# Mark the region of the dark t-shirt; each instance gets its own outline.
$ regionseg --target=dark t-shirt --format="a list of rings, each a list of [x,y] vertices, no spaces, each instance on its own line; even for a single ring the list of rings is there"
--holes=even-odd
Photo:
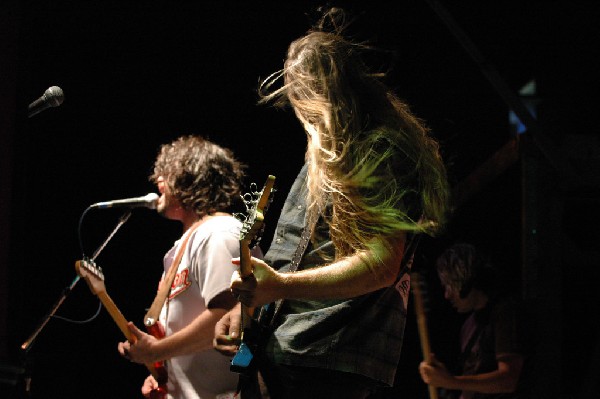
[[[522,315],[517,300],[511,297],[504,296],[492,299],[484,309],[474,312],[468,317],[462,327],[460,337],[462,354],[460,361],[462,369],[461,375],[470,375],[486,373],[497,369],[497,354],[519,354],[526,357]],[[519,392],[508,394],[488,394],[476,393],[471,397],[475,399],[506,398],[519,398]]]

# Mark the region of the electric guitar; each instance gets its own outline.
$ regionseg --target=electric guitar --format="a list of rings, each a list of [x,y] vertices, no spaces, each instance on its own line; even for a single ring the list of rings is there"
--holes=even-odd
[[[101,269],[97,266],[93,260],[86,259],[75,262],[75,268],[78,275],[85,280],[92,293],[98,297],[103,305],[128,341],[133,344],[136,342],[136,338],[129,330],[127,326],[127,321],[123,315],[108,294],[104,282],[104,275]],[[167,399],[167,372],[162,362],[144,364],[159,384],[159,387],[153,390],[150,395],[151,399]]]
[[[413,272],[411,277],[412,281],[412,290],[414,301],[414,307],[416,315],[419,335],[423,357],[426,362],[431,362],[432,359],[430,345],[426,316],[424,296],[424,290],[425,284],[422,280],[420,275],[416,272]],[[429,395],[430,399],[438,399],[438,393],[436,387],[428,384]]]
[[[253,192],[243,196],[247,210],[246,215],[237,215],[243,217],[239,240],[240,250],[240,276],[244,278],[252,275],[251,256],[251,248],[256,245],[264,228],[264,218],[268,205],[272,199],[275,176],[269,175],[263,189],[259,192]],[[258,344],[259,329],[254,319],[254,309],[241,304],[241,315],[242,319],[240,336],[241,343],[238,351],[231,361],[230,370],[237,373],[245,374],[250,371],[253,358],[253,351],[255,351]]]

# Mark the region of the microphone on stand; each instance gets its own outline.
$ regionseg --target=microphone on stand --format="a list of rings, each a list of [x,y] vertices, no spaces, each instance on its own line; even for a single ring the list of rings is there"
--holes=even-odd
[[[48,108],[52,107],[56,107],[62,104],[64,100],[64,95],[63,91],[60,87],[56,86],[52,86],[46,90],[42,96],[33,102],[28,106],[28,119],[35,115],[43,111]]]
[[[156,209],[157,202],[160,197],[155,193],[150,193],[144,196],[124,199],[122,199],[96,203],[90,206],[90,208],[102,209],[122,207],[127,208],[134,208],[143,207],[151,209]]]

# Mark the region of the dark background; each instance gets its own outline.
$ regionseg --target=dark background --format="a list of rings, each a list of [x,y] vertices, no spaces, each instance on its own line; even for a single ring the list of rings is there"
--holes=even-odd
[[[33,398],[137,397],[146,369],[120,359],[115,348],[122,335],[104,310],[90,323],[76,324],[53,318],[37,337],[26,356],[18,351],[75,276],[74,262],[82,257],[77,228],[82,211],[95,202],[143,195],[157,190],[146,180],[159,146],[183,134],[201,134],[230,149],[249,167],[246,183],[262,184],[268,174],[276,175],[278,191],[267,218],[268,226],[262,246],[266,250],[281,206],[303,159],[305,137],[292,112],[256,105],[257,82],[281,67],[288,44],[307,30],[321,1],[186,1],[174,3],[154,1],[8,1],[0,7],[2,57],[0,126],[1,194],[0,321],[3,397],[23,396],[23,377],[10,386],[11,369],[25,367]],[[598,222],[600,149],[594,117],[597,113],[598,6],[593,1],[440,1],[467,37],[458,39],[428,1],[337,1],[359,15],[351,33],[384,49],[378,60],[382,67],[393,66],[385,80],[429,125],[441,144],[452,185],[457,187],[474,171],[489,171],[492,178],[468,180],[472,194],[458,207],[444,236],[423,241],[416,265],[427,272],[440,249],[454,241],[465,240],[480,245],[503,270],[510,288],[523,294],[536,334],[533,376],[536,398],[586,398],[596,395],[600,345],[598,338]],[[161,219],[154,211],[138,209],[114,237],[96,260],[105,271],[107,290],[127,318],[139,323],[153,298],[164,253],[180,233],[180,225]],[[519,160],[503,166],[494,161],[489,168],[480,166],[513,138],[508,116],[511,105],[499,94],[499,84],[515,94],[529,81],[536,82],[536,95],[522,100],[534,103],[540,129],[520,136]],[[433,350],[449,363],[454,355],[460,320],[443,300],[431,272],[430,325]],[[388,397],[426,397],[427,392],[417,375],[419,342],[411,310],[396,386],[381,395]],[[83,251],[90,256],[116,225],[122,210],[89,211],[81,225]],[[78,282],[56,315],[81,321],[94,315],[99,303],[83,282]],[[26,106],[54,84],[65,92],[64,104],[27,119]],[[470,40],[484,59],[475,60],[463,46]],[[489,81],[490,70],[498,71],[498,79]]]

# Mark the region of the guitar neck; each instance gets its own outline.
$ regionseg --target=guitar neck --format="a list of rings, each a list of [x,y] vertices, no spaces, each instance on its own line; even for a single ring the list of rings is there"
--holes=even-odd
[[[250,243],[246,240],[240,240],[240,274],[242,278],[249,277],[252,273],[251,256],[251,252],[249,246]]]
[[[98,292],[97,295],[103,305],[126,338],[132,344],[136,342],[137,338],[132,334],[127,325],[128,323],[123,315],[107,292]],[[158,380],[162,378],[154,365],[150,363],[146,363],[144,364],[152,375]]]
[[[432,359],[430,342],[423,297],[420,287],[421,283],[415,274],[413,274],[413,294],[417,323],[423,358],[426,362],[430,363]],[[433,385],[428,385],[429,395],[430,399],[438,399],[437,389]]]
[[[431,360],[431,349],[428,330],[427,321],[423,313],[417,312],[417,321],[419,336],[421,344],[422,353],[425,361],[430,362]]]
[[[240,275],[242,278],[246,278],[252,275],[251,256],[251,252],[249,248],[249,242],[245,240],[240,240]],[[241,304],[243,319],[243,326],[247,328],[248,323],[254,312],[254,308],[249,307],[243,304]]]
[[[127,326],[128,322],[113,301],[109,295],[105,292],[99,292],[97,295],[108,312],[123,334],[124,334],[128,341],[133,342],[135,341],[135,336],[132,335]]]

